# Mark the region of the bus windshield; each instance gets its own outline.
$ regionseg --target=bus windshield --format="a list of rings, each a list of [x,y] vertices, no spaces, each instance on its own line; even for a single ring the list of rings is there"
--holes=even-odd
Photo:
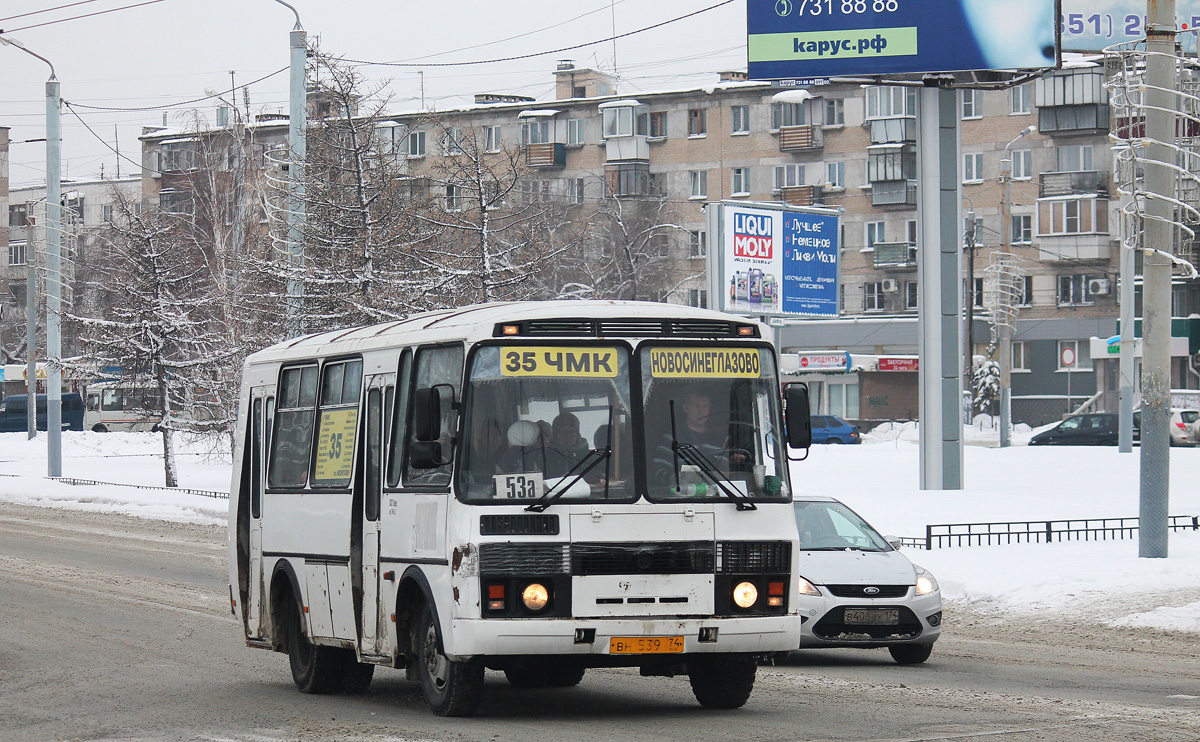
[[[635,497],[630,405],[629,352],[626,347],[610,345],[531,345],[514,343],[479,347],[473,355],[465,401],[465,445],[459,477],[461,497],[466,501],[499,503],[561,501],[632,501]]]
[[[763,348],[719,346],[689,347],[643,345],[639,350],[643,388],[649,498],[656,501],[725,499],[744,503],[758,499],[777,500],[789,497],[783,485],[786,460],[778,422],[778,390],[772,352]]]

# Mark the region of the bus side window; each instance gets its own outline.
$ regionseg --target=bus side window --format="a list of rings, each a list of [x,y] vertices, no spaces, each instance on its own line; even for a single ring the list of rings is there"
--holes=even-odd
[[[382,395],[378,387],[368,391],[366,409],[366,437],[365,445],[366,461],[366,473],[365,482],[366,492],[364,504],[365,510],[365,518],[369,521],[378,521],[380,511],[380,471],[382,451],[381,435],[383,427]]]
[[[358,427],[359,406],[362,381],[362,360],[326,363],[323,370],[324,378],[320,402],[317,442],[313,463],[311,482],[313,487],[347,487],[351,480]]]
[[[390,412],[392,425],[387,460],[387,485],[394,488],[399,486],[401,477],[403,460],[403,443],[406,439],[411,373],[411,364],[412,356],[410,351],[405,350],[400,360],[397,378],[397,388],[395,399],[394,412]],[[389,399],[388,410],[393,409]]]
[[[269,460],[268,487],[303,487],[307,481],[315,421],[318,368],[315,364],[285,368],[282,372],[279,386],[274,433],[272,437]]]
[[[416,357],[415,389],[429,389],[438,385],[450,387],[455,402],[461,401],[461,381],[463,370],[463,347],[459,345],[420,349]],[[406,466],[405,484],[426,485],[449,485],[452,462],[428,469],[418,469],[412,466],[410,461]],[[453,444],[457,426],[455,405],[441,405],[440,440],[443,460],[453,461]],[[408,434],[408,446],[415,442],[411,429]]]

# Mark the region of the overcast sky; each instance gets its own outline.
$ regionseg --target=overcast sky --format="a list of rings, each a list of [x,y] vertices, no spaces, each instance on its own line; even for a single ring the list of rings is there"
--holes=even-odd
[[[141,126],[162,124],[165,112],[171,126],[182,126],[193,109],[212,119],[216,101],[205,101],[165,110],[99,112],[82,106],[122,108],[158,107],[231,89],[231,70],[238,87],[286,67],[293,13],[273,0],[165,0],[76,20],[55,21],[136,5],[148,0],[0,0],[0,30],[54,63],[63,99],[79,107],[63,109],[63,176],[78,179],[115,175],[118,159],[111,146],[136,162]],[[459,0],[450,4],[388,0],[293,0],[305,29],[326,52],[361,61],[434,63],[500,59],[595,41],[622,34],[716,5],[722,0],[584,0],[574,3],[527,0]],[[559,59],[574,59],[577,65],[612,70],[615,57],[623,94],[714,82],[718,71],[745,68],[745,1],[737,0],[682,21],[612,42],[527,59],[460,67],[423,67],[425,107],[443,109],[471,102],[476,92],[514,93],[545,99],[553,98],[553,71]],[[44,182],[45,143],[19,143],[44,136],[46,65],[14,47],[0,46],[0,125],[11,128],[10,175],[13,185]],[[414,111],[421,107],[421,78],[416,68],[368,66],[361,69],[370,80],[390,81],[393,111]],[[287,111],[288,78],[286,71],[250,86],[251,113]],[[135,166],[122,160],[119,174],[132,175]]]

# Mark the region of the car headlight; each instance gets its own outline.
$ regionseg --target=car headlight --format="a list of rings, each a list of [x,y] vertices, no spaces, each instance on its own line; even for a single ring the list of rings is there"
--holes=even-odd
[[[926,595],[934,592],[939,589],[937,581],[932,574],[922,568],[918,568],[915,591],[915,595],[920,596]]]
[[[546,587],[538,583],[534,583],[526,586],[522,593],[522,599],[526,608],[532,611],[539,611],[547,606],[549,599],[549,593]]]
[[[799,592],[801,595],[820,596],[821,594],[818,588],[810,581],[803,577],[799,577]]]
[[[755,585],[747,580],[738,584],[733,591],[733,599],[735,604],[742,609],[748,609],[756,603],[758,595],[758,591]]]

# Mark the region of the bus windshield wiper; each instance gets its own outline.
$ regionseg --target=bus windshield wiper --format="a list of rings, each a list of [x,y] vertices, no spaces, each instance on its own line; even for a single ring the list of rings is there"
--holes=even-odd
[[[679,443],[676,432],[676,423],[674,407],[675,402],[672,398],[669,403],[670,410],[673,460],[676,491],[682,494],[680,479],[680,460],[696,467],[708,478],[725,497],[736,504],[737,510],[757,510],[756,505],[737,490],[733,483],[696,445]]]
[[[554,488],[544,493],[542,497],[525,508],[526,511],[542,512],[565,494],[575,483],[579,481],[594,468],[602,460],[606,462],[606,473],[604,481],[604,498],[608,499],[611,476],[610,463],[612,448],[612,431],[613,409],[610,403],[607,429],[609,437],[607,445],[602,448],[590,449],[567,473]]]

